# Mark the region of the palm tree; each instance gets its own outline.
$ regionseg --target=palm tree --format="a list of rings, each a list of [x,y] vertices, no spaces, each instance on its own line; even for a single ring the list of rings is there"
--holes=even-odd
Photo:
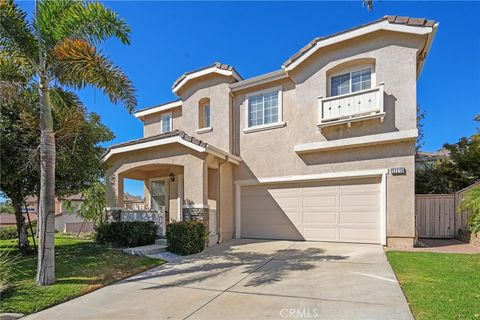
[[[41,180],[39,211],[39,248],[36,281],[38,285],[48,285],[55,282],[54,241],[55,163],[55,144],[50,96],[52,85],[58,85],[76,89],[92,86],[103,91],[113,103],[122,103],[131,113],[137,104],[135,90],[132,83],[119,67],[116,66],[96,47],[108,38],[116,38],[124,44],[130,44],[130,28],[116,13],[106,8],[101,3],[70,0],[36,0],[33,20],[29,21],[26,13],[11,0],[0,0],[0,49],[2,53],[14,57],[33,70],[38,87],[40,112],[41,141],[40,146]]]

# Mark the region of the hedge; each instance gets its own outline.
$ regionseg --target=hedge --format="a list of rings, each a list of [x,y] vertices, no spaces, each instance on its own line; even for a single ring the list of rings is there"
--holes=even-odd
[[[199,222],[191,221],[181,221],[168,224],[166,227],[166,237],[169,251],[181,255],[187,255],[200,252],[205,248],[205,245],[208,238],[208,233],[205,225]]]
[[[18,237],[17,231],[16,227],[3,227],[5,228],[0,228],[0,239],[3,240],[10,239],[14,239]]]
[[[105,243],[120,247],[134,247],[152,244],[154,243],[157,236],[157,227],[153,221],[143,222],[145,221],[118,221],[103,224],[98,226],[95,231],[95,241],[99,243]]]

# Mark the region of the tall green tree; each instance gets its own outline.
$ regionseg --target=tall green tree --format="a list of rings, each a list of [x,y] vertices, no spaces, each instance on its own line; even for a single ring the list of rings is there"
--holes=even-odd
[[[455,192],[472,184],[480,179],[480,129],[477,128],[477,132],[469,137],[462,137],[457,143],[451,144],[446,144],[443,146],[449,153],[449,157],[442,160],[438,160],[433,163],[422,166],[416,169],[416,192],[428,194],[439,193],[450,193]],[[480,121],[478,114],[473,120]]]
[[[36,281],[39,286],[55,283],[54,244],[55,163],[55,151],[54,120],[52,116],[51,92],[53,84],[79,89],[89,85],[98,88],[104,92],[113,103],[123,103],[129,111],[133,110],[137,102],[133,85],[126,75],[98,49],[98,45],[109,38],[119,39],[123,44],[130,44],[130,29],[123,19],[119,18],[117,14],[97,2],[66,0],[37,0],[32,22],[27,19],[27,14],[11,0],[0,0],[0,50],[4,53],[16,58],[32,69],[38,85],[40,134],[40,177],[39,218],[39,249]]]
[[[30,250],[22,208],[25,197],[29,195],[38,195],[40,188],[40,165],[38,147],[40,142],[39,121],[38,92],[36,83],[29,78],[29,74],[17,69],[7,67],[15,65],[6,57],[0,55],[0,127],[0,166],[1,172],[0,189],[8,198],[12,199],[17,225],[19,251],[27,254]],[[106,149],[98,144],[111,140],[113,136],[112,132],[103,124],[95,113],[88,113],[77,96],[73,93],[54,87],[52,91],[52,109],[57,157],[56,166],[56,195],[61,197],[81,192],[104,175],[104,164],[101,159]],[[8,79],[17,78],[15,91],[11,90],[12,86],[4,85]]]

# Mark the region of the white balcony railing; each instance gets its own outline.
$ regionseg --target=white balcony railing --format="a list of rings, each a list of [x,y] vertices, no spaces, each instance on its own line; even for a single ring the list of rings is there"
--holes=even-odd
[[[326,98],[319,97],[319,113],[318,126],[319,128],[341,124],[347,124],[350,126],[351,122],[359,121],[374,118],[379,118],[382,122],[385,114],[384,109],[384,84],[380,83],[378,87],[370,89]]]

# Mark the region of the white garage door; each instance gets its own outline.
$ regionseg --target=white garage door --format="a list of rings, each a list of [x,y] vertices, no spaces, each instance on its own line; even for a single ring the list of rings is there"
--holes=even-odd
[[[367,178],[369,179],[342,180],[325,182],[248,186],[242,187],[241,196],[241,237],[248,238],[283,239],[375,243],[380,243],[380,178]]]

